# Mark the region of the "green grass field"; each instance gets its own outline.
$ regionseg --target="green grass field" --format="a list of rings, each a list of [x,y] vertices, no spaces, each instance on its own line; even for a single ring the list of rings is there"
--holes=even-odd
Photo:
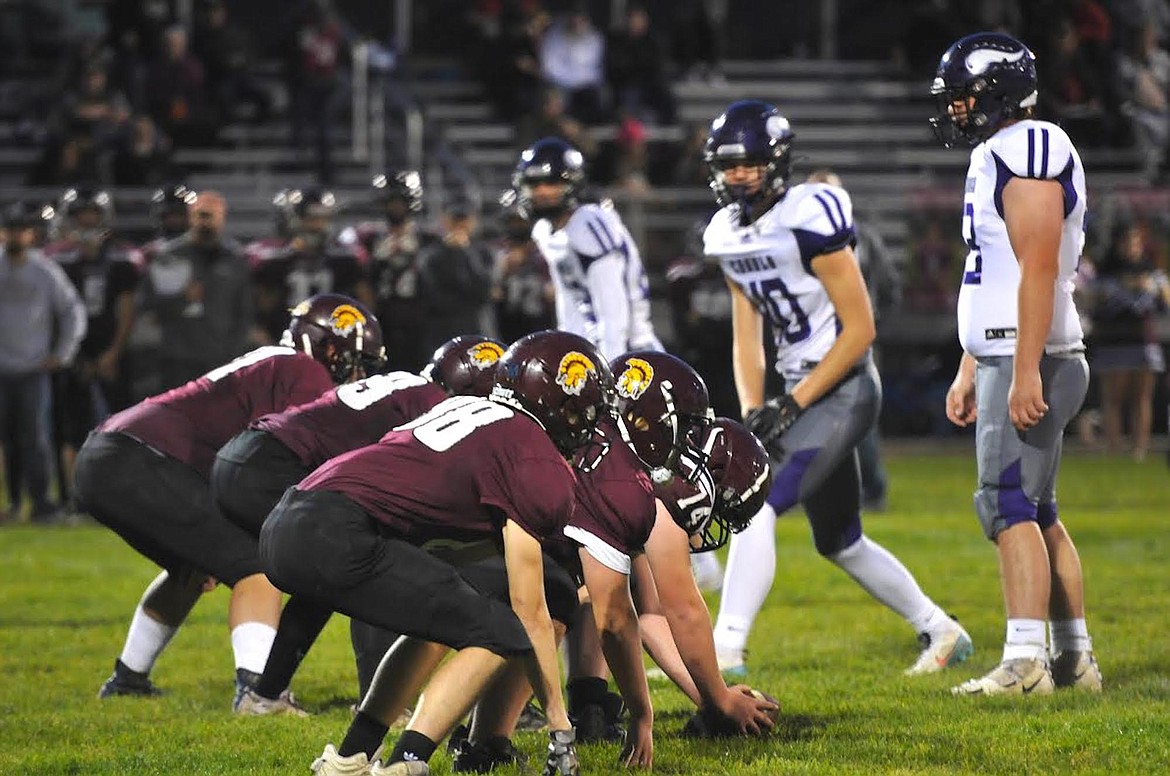
[[[675,774],[1170,773],[1170,573],[1170,474],[1159,460],[1137,465],[1126,460],[1070,455],[1062,474],[1061,512],[1078,544],[1086,573],[1089,622],[1108,687],[1101,697],[1068,694],[1016,700],[951,698],[948,687],[997,663],[1003,627],[995,557],[970,511],[971,457],[950,454],[898,456],[889,461],[892,489],[889,514],[869,518],[866,531],[901,557],[932,596],[961,619],[977,642],[973,661],[948,674],[909,680],[900,673],[915,657],[914,633],[814,552],[801,516],[779,521],[777,581],[750,643],[751,683],[780,697],[785,714],[775,735],[759,741],[692,743],[677,737],[688,709],[683,696],[667,685],[656,685],[656,772]],[[169,692],[162,699],[97,701],[96,691],[111,669],[138,595],[155,570],[101,527],[51,529],[10,526],[0,529],[0,774],[301,774],[327,741],[337,742],[345,731],[356,686],[344,620],[335,618],[295,681],[294,690],[315,715],[312,719],[239,719],[229,713],[233,671],[226,629],[226,593],[221,589],[206,597],[158,664],[153,678]],[[614,773],[616,747],[583,748],[585,773]],[[536,756],[544,738],[522,735],[521,747]],[[440,752],[432,762],[436,773],[449,773],[449,760]]]

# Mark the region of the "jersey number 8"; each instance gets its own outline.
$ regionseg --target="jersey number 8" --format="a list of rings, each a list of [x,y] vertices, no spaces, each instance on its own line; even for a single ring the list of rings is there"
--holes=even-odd
[[[512,417],[515,413],[506,406],[478,397],[468,396],[457,396],[446,400],[412,422],[399,426],[396,430],[412,430],[416,439],[435,452],[445,452],[479,428]]]

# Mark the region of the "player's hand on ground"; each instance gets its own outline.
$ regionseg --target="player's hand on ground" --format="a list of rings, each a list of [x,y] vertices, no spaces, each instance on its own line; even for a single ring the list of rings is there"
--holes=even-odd
[[[653,717],[636,718],[631,716],[628,725],[625,743],[622,750],[620,762],[626,767],[651,769],[653,760]]]
[[[1008,397],[1010,419],[1014,427],[1021,431],[1027,430],[1039,423],[1049,409],[1043,397],[1043,385],[1038,369],[1014,374]]]
[[[728,689],[719,710],[734,726],[741,735],[757,736],[773,727],[772,713],[779,709],[776,703],[754,696],[750,687],[743,685],[737,685]]]
[[[953,381],[946,395],[946,414],[949,421],[958,426],[965,427],[976,420],[977,416],[975,386],[973,377],[966,377],[961,371]]]
[[[543,776],[580,776],[580,765],[574,746],[576,735],[574,729],[550,731],[549,736],[550,740],[544,769]]]

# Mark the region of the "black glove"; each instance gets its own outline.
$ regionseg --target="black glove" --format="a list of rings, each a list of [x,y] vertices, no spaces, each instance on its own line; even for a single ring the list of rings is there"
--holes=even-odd
[[[549,735],[550,741],[543,776],[580,776],[580,764],[573,745],[576,739],[575,729],[550,731]]]
[[[782,434],[787,431],[804,411],[790,394],[785,394],[778,398],[769,400],[762,406],[748,411],[744,417],[744,423],[769,451]]]

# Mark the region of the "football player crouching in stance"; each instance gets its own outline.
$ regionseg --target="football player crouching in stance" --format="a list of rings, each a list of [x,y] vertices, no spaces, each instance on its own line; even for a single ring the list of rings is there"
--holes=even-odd
[[[261,347],[171,391],[150,398],[108,419],[91,434],[78,453],[75,472],[77,497],[88,513],[121,536],[129,545],[164,569],[143,592],[113,674],[102,686],[98,697],[118,695],[151,696],[160,692],[149,679],[150,670],[200,596],[218,581],[233,588],[228,617],[239,685],[247,675],[261,670],[271,645],[279,613],[280,593],[265,578],[256,535],[227,520],[216,508],[208,482],[217,450],[258,417],[312,400],[337,385],[362,378],[369,358],[378,358],[383,348],[378,320],[358,301],[335,293],[312,297],[293,308],[282,345]]]
[[[679,639],[687,658],[681,658],[668,631],[666,636],[680,670],[672,673],[688,677],[681,686],[705,709],[720,733],[757,732],[771,726],[776,704],[741,688],[727,688],[719,673],[704,602],[690,573],[688,537],[656,499],[655,482],[705,477],[707,482],[667,490],[668,498],[679,498],[689,507],[703,500],[708,506],[702,517],[698,508],[686,513],[699,533],[706,530],[718,490],[701,464],[713,454],[693,446],[692,439],[704,439],[711,421],[706,386],[682,360],[660,352],[635,352],[619,357],[610,366],[616,377],[614,418],[600,423],[594,440],[574,457],[578,478],[578,507],[564,532],[572,546],[591,604],[603,651],[630,713],[629,732],[620,758],[623,765],[647,768],[653,763],[652,718],[642,664],[637,614],[630,597],[629,574],[645,558],[656,533],[661,548],[652,564],[672,564],[670,579],[689,586],[691,595],[673,596],[669,620],[690,630]],[[455,746],[454,767],[457,772],[484,772],[517,759],[509,738],[530,691],[516,678],[493,683],[476,708],[469,737]],[[451,703],[451,689],[431,682],[391,761],[414,731],[426,729],[434,742],[451,731],[434,723]],[[754,447],[741,447],[736,459],[755,466],[754,489],[763,491],[769,472],[766,454],[746,429],[738,428]],[[406,643],[400,642],[384,661],[381,671],[386,672]],[[555,761],[549,761],[545,773],[558,773]],[[727,470],[726,454],[717,460]],[[698,678],[691,681],[687,665]],[[740,503],[738,495],[726,501]]]
[[[542,541],[561,534],[574,509],[576,480],[567,459],[591,439],[598,420],[607,413],[612,381],[607,365],[587,340],[564,332],[538,332],[515,342],[498,362],[491,398],[453,396],[419,418],[388,433],[377,443],[333,458],[288,492],[264,523],[260,551],[273,582],[290,593],[311,596],[324,605],[368,624],[458,650],[433,676],[437,687],[450,687],[450,703],[435,711],[444,717],[435,726],[448,729],[463,717],[509,658],[519,657],[550,722],[550,755],[559,773],[577,773],[574,739],[561,692],[554,633],[545,595]],[[386,763],[377,754],[392,721],[417,694],[429,671],[379,671],[338,750],[330,744],[312,766],[317,774],[423,774],[435,741],[423,732],[408,730]],[[473,537],[502,544],[508,576],[508,605],[488,596],[464,581],[453,565],[421,548],[426,541],[448,538],[466,541]]]
[[[285,492],[331,458],[374,443],[393,428],[413,420],[451,395],[488,395],[494,378],[494,367],[504,350],[502,343],[476,334],[454,338],[437,350],[423,374],[398,371],[384,372],[384,357],[369,361],[364,368],[367,378],[330,389],[310,402],[259,418],[220,449],[211,470],[211,489],[221,513],[244,530],[257,537],[266,518]],[[234,700],[233,711],[244,714],[303,713],[287,692],[290,679],[333,611],[298,595],[286,603],[262,674],[250,676]],[[351,627],[362,693],[383,653],[395,639],[356,621]],[[366,656],[381,644],[381,651],[371,659]]]

